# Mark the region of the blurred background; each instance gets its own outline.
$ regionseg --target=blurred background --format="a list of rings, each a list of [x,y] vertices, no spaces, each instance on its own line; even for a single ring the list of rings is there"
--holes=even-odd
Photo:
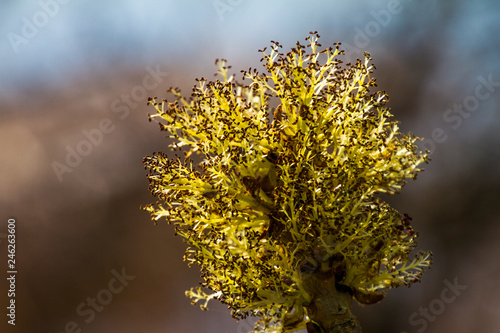
[[[199,282],[198,268],[189,269],[182,259],[184,244],[165,223],[153,224],[140,206],[154,201],[149,192],[141,158],[159,150],[167,151],[167,142],[155,124],[147,121],[147,96],[167,97],[165,89],[178,86],[188,95],[196,77],[213,78],[215,58],[227,58],[235,71],[255,67],[261,70],[259,50],[277,39],[286,50],[316,29],[324,47],[340,40],[351,62],[368,50],[376,63],[378,88],[389,93],[392,112],[401,123],[402,130],[426,138],[421,145],[432,152],[432,160],[415,182],[408,183],[401,194],[386,198],[400,211],[412,215],[415,229],[420,232],[419,249],[434,252],[434,265],[419,284],[390,291],[388,297],[379,304],[354,308],[366,332],[395,333],[430,332],[497,332],[500,325],[499,205],[500,201],[500,4],[496,1],[415,1],[407,0],[351,1],[218,0],[202,1],[119,1],[89,2],[61,0],[22,1],[4,0],[0,5],[0,247],[2,276],[7,275],[7,220],[16,219],[16,326],[7,325],[8,285],[4,277],[0,283],[0,332],[171,332],[242,333],[250,330],[250,323],[233,321],[225,307],[213,301],[207,313],[191,305],[183,292]]]

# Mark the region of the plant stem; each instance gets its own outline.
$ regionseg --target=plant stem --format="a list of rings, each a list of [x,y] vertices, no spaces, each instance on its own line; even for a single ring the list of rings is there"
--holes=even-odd
[[[311,302],[307,307],[307,311],[308,315],[311,320],[307,327],[308,333],[361,333],[361,327],[357,319],[350,310],[352,299],[352,294],[348,288],[338,285],[335,280],[335,276],[330,276],[326,277],[319,270],[304,279],[304,286],[307,292],[313,297]]]

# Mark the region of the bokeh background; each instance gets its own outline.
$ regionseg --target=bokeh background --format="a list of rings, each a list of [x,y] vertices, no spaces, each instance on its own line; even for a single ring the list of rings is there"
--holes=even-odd
[[[414,217],[414,228],[420,232],[419,249],[434,251],[434,265],[419,285],[392,290],[381,304],[355,308],[365,332],[397,333],[428,332],[497,332],[500,325],[500,223],[500,33],[500,3],[496,1],[419,1],[413,0],[349,1],[219,0],[201,1],[113,1],[92,2],[60,0],[23,1],[5,0],[0,3],[0,269],[7,276],[7,218],[15,218],[17,225],[16,327],[6,324],[7,286],[5,278],[0,279],[0,332],[173,332],[240,333],[250,331],[248,322],[235,323],[223,305],[212,302],[208,313],[190,305],[183,291],[199,283],[198,269],[188,267],[182,260],[184,245],[167,224],[154,225],[140,206],[152,202],[141,158],[158,150],[167,151],[167,142],[155,124],[147,121],[147,96],[166,97],[165,89],[177,85],[188,95],[196,77],[213,77],[215,58],[227,58],[235,71],[252,67],[260,68],[258,49],[268,46],[271,40],[280,41],[286,50],[298,40],[303,41],[310,30],[318,30],[324,47],[341,40],[351,61],[369,50],[377,67],[378,87],[389,94],[393,113],[401,122],[401,129],[425,138],[424,147],[432,151],[432,160],[415,182],[409,183],[399,195],[387,198],[397,209]],[[122,283],[117,282],[115,275],[124,275]],[[448,290],[450,285],[459,285],[458,289]]]

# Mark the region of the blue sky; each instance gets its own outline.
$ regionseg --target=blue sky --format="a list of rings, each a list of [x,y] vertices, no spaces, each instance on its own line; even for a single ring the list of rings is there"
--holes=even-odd
[[[360,11],[359,15],[347,16],[342,13],[362,6],[362,2],[357,4],[311,1],[306,5],[300,1],[247,1],[243,0],[205,1],[120,1],[92,2],[43,0],[42,1],[2,2],[0,9],[1,26],[0,33],[1,87],[37,82],[60,81],[70,72],[83,70],[90,66],[111,66],[118,61],[136,65],[142,62],[149,62],[162,58],[212,58],[216,56],[245,56],[268,44],[271,38],[290,43],[305,35],[311,30],[318,30],[329,36],[332,42],[348,37],[352,39],[352,26],[361,25],[370,17],[368,12]]]
[[[20,84],[56,82],[64,79],[68,73],[81,71],[93,66],[111,66],[118,61],[136,65],[142,62],[147,63],[161,58],[210,59],[221,55],[240,59],[268,44],[270,39],[291,43],[311,30],[318,30],[328,42],[342,41],[353,46],[357,31],[364,29],[369,22],[375,20],[374,14],[393,6],[398,14],[392,14],[387,25],[382,27],[367,47],[373,52],[388,46],[390,41],[402,37],[397,34],[402,25],[412,24],[416,28],[431,24],[439,24],[445,15],[440,10],[438,1],[426,1],[425,5],[409,0],[335,2],[319,1],[274,1],[221,0],[207,1],[126,1],[86,2],[71,0],[43,0],[39,1],[3,1],[0,7],[0,63],[1,90]],[[456,0],[452,14],[454,18],[443,27],[449,30],[448,51],[457,57],[474,56],[474,50],[489,48],[496,50],[499,40],[493,32],[498,28],[498,6],[493,0],[470,3]],[[419,35],[427,31],[418,29],[397,43],[418,43]],[[484,66],[495,66],[494,53],[479,55],[485,57]]]

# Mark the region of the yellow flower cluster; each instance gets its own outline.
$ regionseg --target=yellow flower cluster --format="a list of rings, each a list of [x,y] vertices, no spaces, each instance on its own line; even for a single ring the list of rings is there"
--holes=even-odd
[[[314,333],[313,325],[325,328],[316,308],[319,296],[309,281],[330,281],[327,285],[363,304],[376,303],[384,297],[384,290],[418,281],[424,269],[430,265],[430,253],[422,253],[410,260],[409,255],[416,245],[410,217],[399,213],[377,197],[377,193],[396,193],[408,179],[417,177],[418,165],[427,160],[426,153],[418,152],[413,135],[402,135],[385,105],[388,97],[382,92],[369,92],[376,82],[370,76],[374,68],[367,53],[364,60],[344,66],[337,56],[343,55],[338,46],[320,50],[317,33],[310,33],[307,47],[298,43],[286,54],[280,53],[281,44],[273,41],[269,54],[262,50],[266,73],[261,74],[254,70],[243,71],[243,81],[250,80],[248,85],[237,82],[228,72],[225,59],[216,61],[222,80],[208,81],[202,78],[194,88],[190,99],[185,99],[178,89],[171,89],[175,102],[148,100],[157,110],[152,116],[173,141],[170,147],[184,153],[184,157],[169,158],[165,153],[157,153],[144,159],[151,191],[160,201],[146,207],[154,220],[164,218],[175,226],[175,232],[189,244],[184,260],[201,266],[203,283],[186,294],[205,309],[209,300],[216,299],[228,305],[234,317],[240,319],[249,315],[261,317],[254,329],[258,332],[289,332],[305,328]]]

